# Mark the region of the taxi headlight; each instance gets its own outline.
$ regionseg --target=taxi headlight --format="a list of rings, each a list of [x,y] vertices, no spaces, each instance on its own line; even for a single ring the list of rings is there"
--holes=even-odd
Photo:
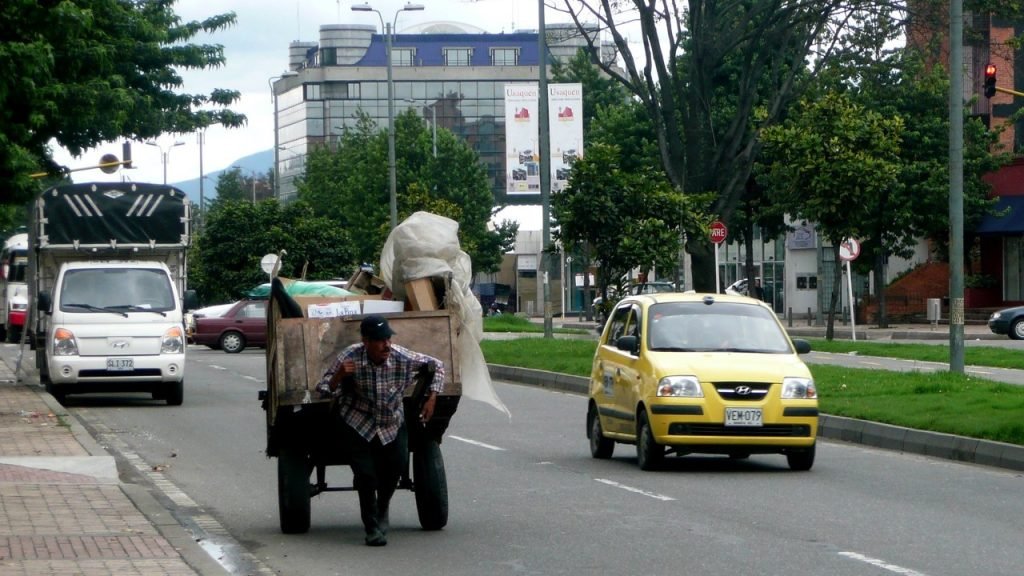
[[[813,378],[793,377],[787,377],[783,379],[782,390],[782,399],[817,399],[817,394]]]
[[[657,397],[670,397],[703,398],[703,391],[696,376],[670,376],[661,379],[657,388]]]
[[[179,354],[183,352],[185,346],[182,328],[178,326],[174,326],[165,332],[161,340],[161,354]]]
[[[12,302],[11,307],[12,311],[23,311],[27,310],[27,303],[23,302]]]
[[[995,312],[991,314],[990,320],[996,320],[1000,318],[1001,316],[1000,312]]]
[[[63,328],[58,328],[54,331],[53,340],[53,350],[54,356],[71,356],[78,355],[78,350],[77,341],[74,335],[70,330]]]

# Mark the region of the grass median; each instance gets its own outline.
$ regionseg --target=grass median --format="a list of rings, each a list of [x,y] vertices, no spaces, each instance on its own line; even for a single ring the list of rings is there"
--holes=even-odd
[[[824,413],[976,438],[1024,445],[1024,387],[994,382],[971,376],[948,372],[933,373],[854,369],[830,365],[814,364],[809,366],[818,388],[820,408]],[[588,377],[597,342],[593,340],[553,339],[525,337],[506,340],[484,340],[481,344],[486,361],[490,363],[536,369]],[[828,350],[825,341],[814,341],[811,346],[817,351],[834,351],[922,360],[948,361],[948,347],[936,345],[902,345],[855,343],[856,348]],[[967,357],[1002,359],[1008,355],[1005,349],[979,347],[967,349]],[[903,355],[881,354],[888,346],[897,346]],[[989,365],[975,362],[967,362],[972,365]]]

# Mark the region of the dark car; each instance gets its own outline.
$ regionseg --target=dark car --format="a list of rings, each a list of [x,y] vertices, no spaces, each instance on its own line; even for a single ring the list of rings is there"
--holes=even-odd
[[[1006,335],[1011,339],[1016,340],[1020,340],[1024,339],[1024,306],[1018,306],[1005,309],[994,312],[988,320],[989,329],[995,334]]]
[[[632,295],[674,292],[676,291],[675,285],[670,282],[664,281],[653,281],[649,282],[640,282],[627,287],[625,295],[618,295],[611,293],[613,304],[625,296]],[[602,326],[605,322],[609,307],[603,304],[604,300],[600,295],[592,301],[592,305],[597,323]]]
[[[191,340],[196,344],[205,345],[213,349],[221,349],[227,353],[239,353],[248,346],[265,347],[267,338],[266,308],[267,300],[240,300],[220,316],[199,316],[194,319],[195,329]]]

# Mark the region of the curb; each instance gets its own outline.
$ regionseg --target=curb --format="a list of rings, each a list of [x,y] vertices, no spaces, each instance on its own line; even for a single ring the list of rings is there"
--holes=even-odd
[[[901,427],[880,423],[824,414],[819,415],[818,437],[859,444],[878,448],[1024,472],[1024,446]],[[512,381],[584,396],[588,394],[589,378],[538,370],[492,364],[487,365],[492,378]]]

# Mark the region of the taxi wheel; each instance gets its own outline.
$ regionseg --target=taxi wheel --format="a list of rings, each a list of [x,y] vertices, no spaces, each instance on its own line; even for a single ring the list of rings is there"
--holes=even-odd
[[[815,457],[815,446],[812,445],[810,448],[797,452],[792,452],[786,454],[789,467],[795,471],[805,471],[810,470],[813,465]]]
[[[638,419],[637,437],[636,448],[638,465],[642,470],[649,471],[658,469],[664,460],[664,446],[657,444],[653,436],[646,412],[641,412]]]
[[[599,418],[596,412],[592,410],[589,414],[590,423],[589,430],[589,437],[590,449],[592,457],[596,459],[607,459],[611,457],[615,446],[615,442],[604,437]]]

